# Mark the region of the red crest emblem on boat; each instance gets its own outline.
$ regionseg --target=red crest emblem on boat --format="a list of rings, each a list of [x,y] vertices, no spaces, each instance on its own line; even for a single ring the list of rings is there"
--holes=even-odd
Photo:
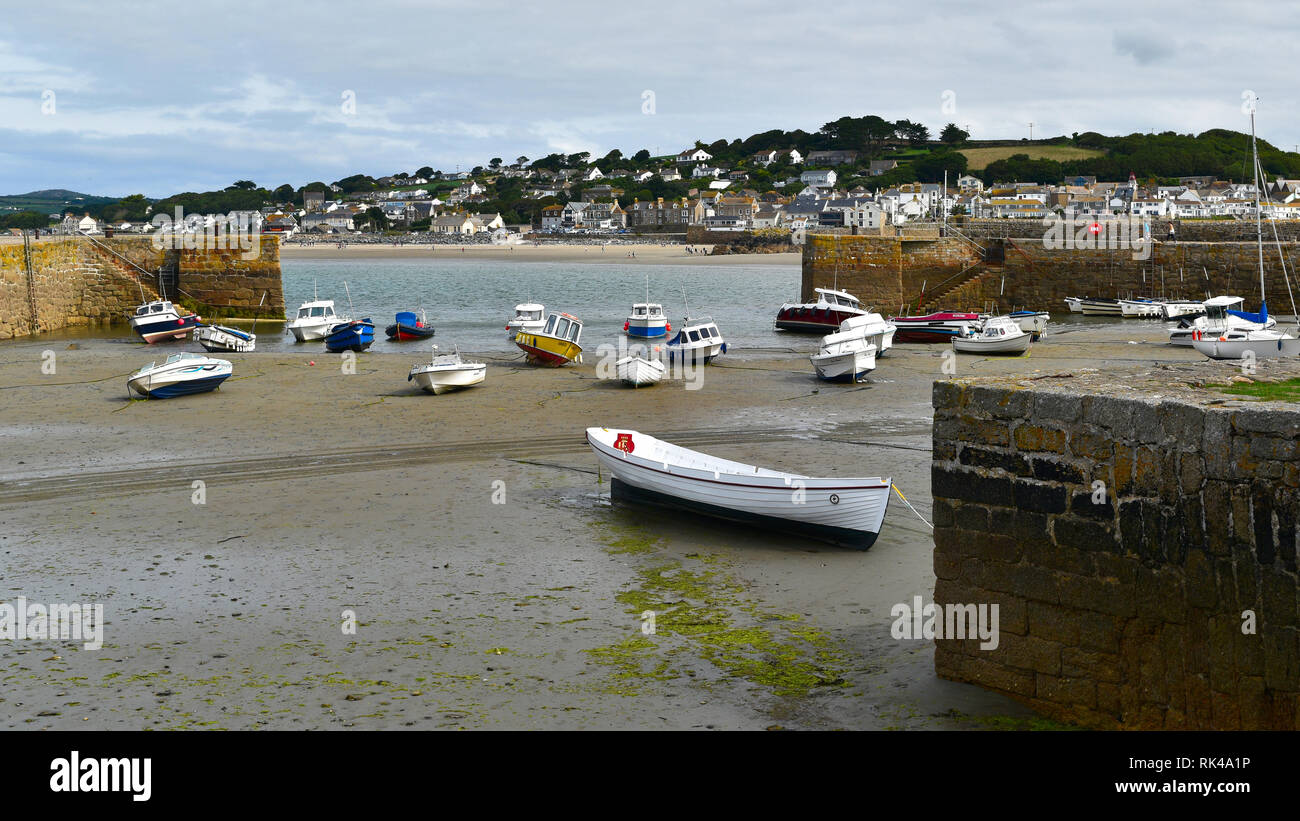
[[[630,454],[634,451],[635,447],[631,433],[619,433],[613,445],[614,448]]]

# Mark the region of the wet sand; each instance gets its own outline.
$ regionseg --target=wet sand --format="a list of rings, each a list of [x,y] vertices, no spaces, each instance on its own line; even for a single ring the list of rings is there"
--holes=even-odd
[[[715,256],[707,254],[712,245],[692,246],[698,253],[688,253],[684,244],[612,244],[604,247],[597,245],[569,245],[556,243],[505,245],[445,245],[415,244],[399,245],[353,244],[341,249],[330,243],[311,245],[288,243],[281,246],[281,259],[360,260],[387,259],[411,260],[432,259],[456,259],[522,262],[702,265],[799,265],[802,255],[797,252],[766,254],[726,254]]]
[[[671,382],[635,391],[596,378],[596,362],[556,370],[531,368],[513,356],[493,355],[483,386],[437,397],[417,392],[404,377],[427,353],[361,354],[353,375],[313,343],[294,353],[231,354],[236,374],[215,393],[162,401],[127,400],[125,374],[188,344],[148,348],[124,340],[27,341],[0,344],[0,601],[103,603],[107,623],[100,651],[56,641],[0,642],[0,728],[310,728],[969,728],[1038,726],[1031,712],[1008,699],[934,677],[930,645],[890,637],[890,607],[933,592],[930,530],[894,498],[873,549],[863,553],[689,516],[609,505],[609,486],[582,438],[586,425],[630,427],[729,458],[814,475],[891,475],[917,509],[929,518],[930,386],[942,374],[944,346],[896,345],[863,385],[817,383],[807,359],[817,337],[790,335],[788,348],[734,351],[707,368],[699,391]],[[1023,359],[957,358],[957,375],[1054,372],[1109,363],[1117,367],[1196,359],[1195,351],[1162,345],[1161,323],[1115,321],[1050,334]],[[55,350],[57,373],[41,373],[43,351]],[[642,633],[644,610],[656,611],[656,633]],[[354,636],[341,629],[346,609],[360,621]],[[194,504],[195,480],[205,482],[205,504]]]

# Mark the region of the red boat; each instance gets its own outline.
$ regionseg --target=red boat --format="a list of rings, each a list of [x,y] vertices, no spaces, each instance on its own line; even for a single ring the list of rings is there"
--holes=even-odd
[[[896,326],[895,341],[923,343],[947,342],[956,336],[966,336],[980,328],[982,324],[982,317],[977,313],[937,312],[923,316],[892,317],[888,320]]]
[[[844,320],[868,313],[860,307],[859,299],[846,292],[820,288],[814,288],[817,298],[815,302],[796,304],[788,303],[782,306],[775,323],[777,329],[797,332],[827,334],[836,332]]]

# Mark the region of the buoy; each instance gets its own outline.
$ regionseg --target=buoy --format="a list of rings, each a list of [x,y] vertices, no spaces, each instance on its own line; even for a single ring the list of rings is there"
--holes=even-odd
[[[309,366],[314,366],[316,363],[313,361],[309,361]]]

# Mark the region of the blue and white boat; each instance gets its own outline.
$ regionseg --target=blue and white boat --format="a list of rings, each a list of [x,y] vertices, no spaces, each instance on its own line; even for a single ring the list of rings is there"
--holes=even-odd
[[[666,336],[671,329],[661,304],[647,302],[634,304],[632,310],[625,323],[624,329],[629,337],[640,338],[657,338]]]
[[[688,317],[683,320],[683,325],[675,337],[667,345],[670,361],[674,361],[679,357],[688,362],[707,363],[727,351],[727,345],[711,316],[693,320]]]
[[[1038,341],[1046,330],[1050,317],[1049,312],[1038,312],[1026,310],[1018,310],[1009,314],[1010,318],[1024,331],[1031,334],[1031,341]]]
[[[255,350],[256,340],[256,335],[250,332],[226,326],[212,324],[208,325],[200,324],[195,332],[195,338],[204,349],[211,352],[250,352]]]
[[[233,368],[229,361],[211,358],[198,353],[184,352],[170,355],[162,365],[153,362],[129,376],[127,384],[130,390],[151,399],[170,398],[215,390],[224,381],[231,376]]]
[[[370,347],[374,340],[375,324],[368,318],[355,320],[333,326],[325,338],[325,345],[330,352],[340,352],[346,350],[360,352]]]
[[[139,306],[130,320],[130,326],[147,344],[170,339],[183,339],[199,324],[200,316],[190,313],[183,314],[168,300],[156,300]]]

